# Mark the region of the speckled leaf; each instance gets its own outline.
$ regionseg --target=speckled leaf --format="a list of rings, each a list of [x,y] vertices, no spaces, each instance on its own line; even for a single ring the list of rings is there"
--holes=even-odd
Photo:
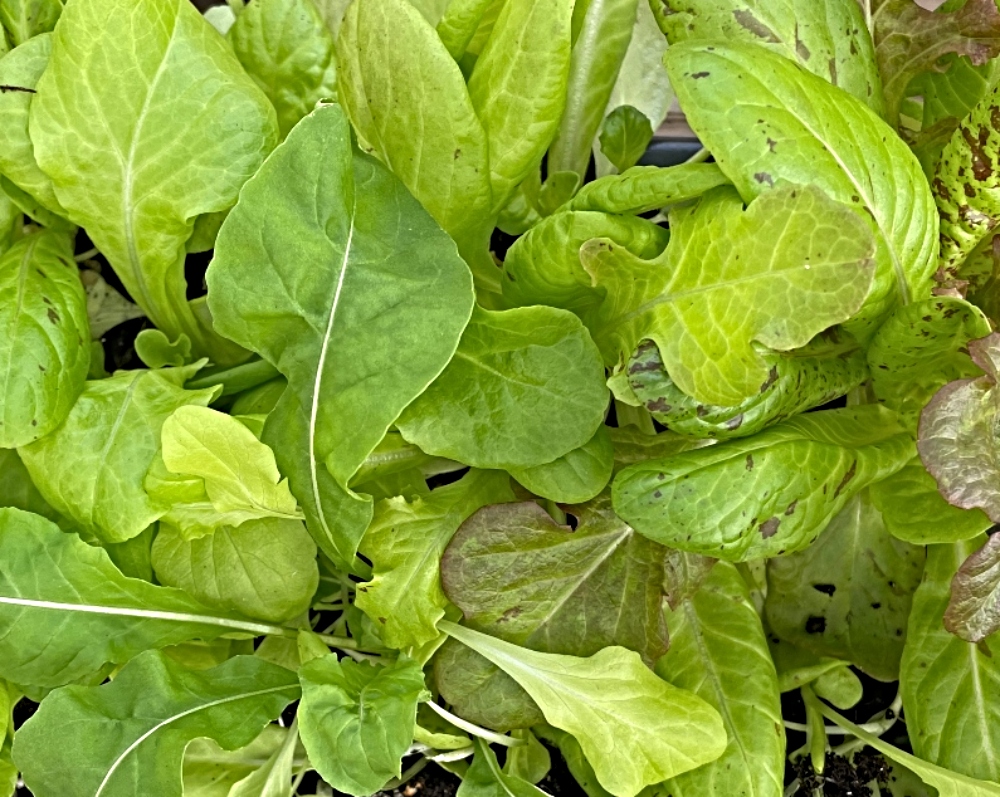
[[[860,6],[853,0],[827,0],[822,3],[805,0],[662,0],[652,8],[671,45],[686,41],[720,40],[744,42],[764,46],[773,52],[799,64],[814,74],[847,91],[879,114],[883,111],[882,91],[870,34]]]
[[[977,643],[1000,630],[1000,536],[993,535],[961,565],[952,582],[950,602],[944,616],[944,625],[952,633],[969,642]]]
[[[386,168],[370,157],[352,152],[348,120],[337,106],[323,106],[298,124],[247,186],[220,231],[214,259],[208,271],[209,302],[218,330],[258,353],[288,378],[288,387],[267,419],[262,440],[272,447],[321,549],[343,566],[351,566],[358,543],[371,517],[371,502],[348,490],[350,481],[402,411],[440,373],[454,353],[473,304],[472,278],[448,237]]]
[[[648,220],[593,211],[570,211],[548,216],[518,239],[508,251],[505,259],[502,286],[504,298],[515,306],[545,304],[578,312],[601,301],[601,293],[595,289],[580,260],[580,249],[588,241],[595,238],[606,238],[643,259],[653,259],[661,253],[670,239],[667,231]]]
[[[117,272],[127,290],[157,326],[172,338],[186,332],[198,354],[211,352],[216,359],[239,358],[240,351],[218,337],[197,318],[186,300],[184,268],[185,246],[198,215],[224,210],[234,203],[241,185],[255,172],[276,141],[274,113],[263,94],[250,80],[225,42],[188,0],[75,0],[66,7],[54,34],[51,58],[30,107],[30,136],[40,168],[53,180],[57,197],[73,222],[83,227]]]
[[[325,780],[337,790],[352,795],[369,795],[381,789],[387,781],[401,774],[401,760],[412,740],[418,702],[428,699],[419,663],[403,658],[381,666],[344,659],[340,662],[333,654],[307,662],[299,671],[303,692],[298,714],[300,733],[311,763]]]
[[[575,736],[603,787],[618,797],[634,797],[642,788],[715,760],[725,749],[726,735],[719,714],[695,694],[672,686],[648,671],[637,654],[620,647],[607,647],[588,658],[535,652],[452,623],[442,623],[442,630],[496,664],[518,682],[540,706],[548,723]]]
[[[667,638],[661,610],[663,549],[642,537],[614,516],[606,502],[567,510],[578,518],[576,530],[558,524],[537,504],[530,502],[484,507],[464,523],[449,544],[440,564],[445,594],[463,611],[467,625],[514,643],[545,652],[587,657],[612,644],[638,651],[650,663],[666,651]]]
[[[637,215],[700,197],[712,189],[730,182],[716,164],[681,164],[665,168],[654,166],[635,166],[617,175],[609,175],[586,184],[561,210],[590,211],[602,211],[608,213]]]
[[[879,510],[890,533],[899,539],[918,545],[956,542],[974,537],[988,529],[993,523],[980,509],[962,509],[948,503],[939,492],[933,477],[928,473],[919,457],[914,457],[904,468],[886,479],[873,485],[870,490],[873,503]]]
[[[992,698],[1000,688],[1000,638],[994,636],[978,645],[962,640],[947,631],[943,622],[954,591],[953,580],[965,561],[986,541],[981,535],[976,539],[949,545],[936,545],[929,548],[924,578],[915,595],[901,671],[901,684],[909,735],[915,754],[931,762],[969,776],[1000,782],[1000,705]]]
[[[892,538],[865,491],[848,502],[814,544],[800,553],[768,562],[768,593],[765,605],[769,628],[781,638],[819,655],[850,661],[875,678],[887,681],[897,679],[913,593],[919,583],[924,560],[924,549]]]
[[[733,561],[744,561],[791,553],[808,547],[832,519],[861,489],[898,471],[913,455],[913,441],[889,411],[875,405],[805,414],[747,439],[727,442],[628,467],[619,473],[614,482],[614,506],[619,515],[636,530],[667,546]]]
[[[69,686],[52,693],[16,736],[14,756],[36,795],[132,797],[149,794],[165,797],[182,797],[182,761],[185,748],[194,738],[210,737],[226,749],[235,750],[253,741],[263,727],[299,696],[299,688],[294,673],[253,656],[238,656],[205,673],[185,670],[162,653],[149,651],[129,663],[110,683],[95,687]]]
[[[878,400],[915,425],[917,417],[937,390],[950,381],[979,375],[981,371],[971,360],[966,350],[970,340],[987,336],[991,330],[990,322],[978,308],[959,298],[943,296],[897,308],[873,338],[867,354],[872,388]]]
[[[874,223],[876,276],[863,310],[847,328],[859,338],[868,338],[896,302],[917,301],[929,297],[938,246],[937,212],[919,163],[897,134],[861,102],[798,67],[795,63],[753,44],[710,45],[688,42],[669,48],[666,58],[671,80],[691,125],[745,200],[790,184],[815,184],[836,200],[855,207]]]
[[[443,618],[448,602],[440,583],[440,559],[449,541],[462,522],[482,506],[515,500],[507,476],[497,472],[473,471],[456,483],[435,490],[429,496],[408,501],[402,497],[391,498],[377,503],[373,520],[361,542],[360,550],[372,563],[373,579],[358,586],[356,605],[379,625],[381,634],[386,643],[399,649],[423,645],[438,638],[437,621]]]
[[[606,293],[603,303],[583,316],[609,366],[631,355],[642,339],[653,339],[673,380],[682,391],[702,403],[732,406],[759,391],[770,370],[753,343],[784,351],[803,346],[822,330],[848,319],[861,307],[872,281],[874,243],[866,223],[849,208],[828,198],[819,189],[787,186],[756,198],[745,212],[738,193],[728,188],[715,189],[694,206],[671,212],[671,240],[662,256],[645,261],[607,240],[585,243],[580,256],[595,285]]]
[[[1000,374],[1000,334],[995,333],[987,337],[970,343],[968,347],[973,360],[987,375],[978,378],[961,380],[948,384],[937,393],[921,414],[918,449],[924,464],[936,480],[942,495],[952,504],[965,509],[980,508],[995,522],[1000,522],[1000,440],[997,434],[997,420],[1000,415],[1000,392],[997,388],[997,379]]]
[[[121,664],[146,649],[159,648],[193,639],[211,640],[232,633],[259,635],[275,632],[273,626],[257,623],[232,612],[213,611],[181,591],[122,576],[103,549],[85,544],[77,535],[65,532],[46,519],[15,509],[1,509],[0,518],[0,619],[6,634],[0,639],[0,675],[14,682],[48,687],[59,686],[96,674],[106,662]]]
[[[523,486],[536,495],[544,498],[562,503],[577,504],[592,500],[606,487],[611,479],[614,461],[614,451],[609,432],[609,427],[602,425],[588,443],[551,462],[529,468],[511,469],[510,474]]]
[[[0,0],[0,22],[9,34],[15,48],[20,46],[32,38],[51,31],[55,26],[61,14],[65,0]]]
[[[51,178],[40,169],[35,159],[34,148],[28,132],[29,110],[36,95],[34,91],[49,62],[52,48],[52,34],[42,34],[0,58],[0,83],[33,90],[0,92],[0,173],[32,197],[46,209],[58,215],[66,214],[56,197]]]
[[[90,364],[90,339],[84,292],[68,236],[58,232],[42,231],[21,239],[0,256],[0,295],[6,297],[0,306],[0,447],[11,448],[29,444],[51,432],[65,419],[84,386]]]
[[[494,312],[476,308],[450,365],[403,413],[396,424],[404,438],[426,452],[482,468],[507,468],[530,467],[550,462],[587,443],[603,422],[608,399],[599,352],[579,319],[571,313],[551,307],[537,306]]]
[[[663,364],[655,344],[648,340],[641,343],[626,365],[629,385],[636,397],[657,421],[675,432],[701,438],[728,439],[749,436],[784,419],[842,396],[862,383],[868,376],[864,353],[853,343],[841,344],[832,336],[819,336],[807,348],[797,350],[790,355],[768,352],[761,355],[768,369],[768,376],[755,393],[736,406],[724,407],[702,404],[683,393],[673,382]]]
[[[181,589],[209,606],[237,612],[247,616],[277,623],[291,620],[309,609],[319,580],[315,544],[301,521],[268,518],[248,521],[237,527],[224,526],[205,536],[188,541],[176,528],[161,523],[152,548],[152,565],[159,583]]]
[[[649,797],[700,797],[705,794],[759,796],[781,794],[783,784],[785,743],[777,676],[760,620],[746,585],[734,564],[719,563],[696,593],[665,614],[671,638],[671,650],[656,664],[656,672],[671,684],[693,691],[721,713],[729,743],[721,758],[657,786]]]
[[[47,436],[18,450],[40,492],[55,509],[104,542],[121,542],[137,535],[168,509],[152,501],[143,488],[144,477],[159,449],[162,423],[179,407],[189,404],[207,405],[215,396],[216,389],[189,391],[181,386],[198,370],[199,366],[149,371],[122,371],[110,378],[88,382],[63,424]]]
[[[321,16],[314,0],[256,0],[240,12],[228,36],[239,61],[275,107],[280,134],[283,138],[296,123],[311,111],[319,100],[336,97],[337,90],[333,35]]]
[[[882,77],[888,117],[891,124],[897,123],[900,106],[913,79],[925,72],[939,70],[938,60],[950,53],[968,57],[973,64],[981,65],[1000,54],[1000,15],[995,0],[968,0],[957,10],[947,13],[928,10],[909,0],[876,0],[872,3],[871,22],[879,70]]]

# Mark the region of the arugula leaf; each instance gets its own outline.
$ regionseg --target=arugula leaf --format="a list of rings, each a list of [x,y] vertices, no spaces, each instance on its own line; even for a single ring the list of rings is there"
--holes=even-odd
[[[316,563],[316,545],[300,521],[269,518],[249,521],[235,528],[224,526],[203,537],[188,540],[175,528],[162,522],[152,548],[152,565],[160,583],[181,589],[206,605],[273,622],[288,621],[308,610],[317,587],[319,575]]]
[[[304,118],[248,185],[220,231],[215,258],[208,271],[209,303],[219,331],[262,355],[288,379],[288,386],[266,422],[263,438],[273,449],[321,549],[340,564],[349,566],[372,511],[370,501],[349,491],[348,483],[400,413],[442,371],[454,352],[473,305],[471,279],[452,243],[386,169],[368,157],[351,152],[349,123],[337,106],[325,106]]]
[[[1000,473],[997,468],[996,450],[998,441],[995,430],[998,408],[995,394],[1000,362],[1000,335],[995,333],[985,338],[969,343],[968,348],[972,361],[985,372],[985,376],[952,382],[938,391],[921,415],[918,449],[925,466],[935,478],[941,493],[949,503],[965,509],[980,508],[995,522],[1000,521]]]
[[[502,770],[492,749],[481,738],[475,741],[476,752],[472,763],[463,779],[455,797],[543,797],[547,793],[518,776],[506,773]]]
[[[62,685],[97,672],[105,662],[122,663],[144,650],[170,645],[193,638],[210,639],[233,633],[263,634],[281,632],[276,627],[251,621],[231,612],[212,611],[180,590],[155,586],[145,581],[123,577],[102,549],[89,546],[74,534],[65,533],[48,520],[16,509],[0,509],[0,560],[5,564],[0,573],[0,620],[7,631],[0,641],[0,675],[16,683],[50,686]]]
[[[830,523],[818,540],[804,551],[768,562],[768,594],[764,605],[770,629],[781,638],[818,655],[849,661],[879,680],[897,679],[913,593],[919,583],[924,561],[923,549],[892,538],[865,491],[855,496]]]
[[[589,442],[603,421],[608,399],[599,352],[578,317],[553,307],[535,306],[495,312],[476,307],[452,361],[438,378],[403,413],[396,424],[405,439],[430,454],[446,457],[480,468],[526,468],[550,462]]]
[[[971,340],[989,335],[991,327],[988,319],[978,308],[957,297],[943,296],[898,308],[881,327],[871,342],[867,355],[872,378],[872,389],[879,401],[906,418],[916,418],[938,389],[950,381],[979,375],[981,371],[970,359],[965,349]]]
[[[347,660],[338,661],[334,654],[308,662],[299,671],[303,693],[299,716],[301,738],[313,764],[324,779],[339,791],[354,795],[368,795],[382,788],[388,780],[401,774],[401,759],[412,740],[417,704],[428,699],[420,664],[404,659],[381,667]]]
[[[755,45],[728,43],[723,46],[687,42],[672,46],[665,57],[673,86],[690,123],[745,200],[790,184],[815,183],[834,199],[871,215],[877,247],[875,279],[863,309],[845,328],[861,340],[867,339],[897,300],[904,304],[929,296],[938,243],[938,223],[931,193],[917,160],[897,135],[866,106],[784,58]]]
[[[293,673],[251,656],[238,656],[207,672],[188,672],[161,653],[149,650],[132,661],[108,684],[95,687],[68,686],[53,692],[15,736],[14,757],[35,794],[90,795],[117,797],[154,793],[166,797],[178,797],[182,794],[181,763],[185,747],[195,738],[208,737],[230,750],[245,746],[300,693]]]
[[[0,23],[9,34],[15,48],[19,47],[32,38],[51,31],[55,26],[63,9],[63,0],[0,0]]]
[[[255,172],[276,141],[274,113],[265,97],[245,74],[229,48],[187,0],[75,0],[68,5],[53,36],[52,55],[31,105],[30,134],[39,166],[53,180],[57,197],[74,223],[83,226],[146,314],[171,338],[187,333],[197,353],[210,353],[218,359],[238,359],[241,354],[202,325],[188,305],[185,294],[184,247],[198,215],[231,207],[242,184]],[[125,74],[137,76],[135,80],[121,80]]]
[[[641,342],[625,366],[628,384],[635,396],[657,421],[676,432],[697,437],[726,439],[749,436],[785,418],[835,399],[861,384],[868,376],[864,353],[853,344],[838,344],[836,334],[815,339],[810,346],[786,355],[768,352],[762,355],[769,374],[756,393],[735,406],[725,407],[701,404],[687,395],[674,384],[664,366],[656,345],[650,341]]]
[[[297,730],[284,729],[271,723],[252,742],[234,751],[227,751],[210,739],[195,739],[185,749],[183,770],[184,794],[199,797],[229,797],[231,789],[239,782],[248,780],[283,752],[290,737],[298,739]],[[292,765],[297,769],[307,764],[307,759],[299,742]]]
[[[990,537],[981,548],[972,553],[959,568],[951,584],[951,598],[944,616],[945,628],[967,642],[979,643],[1000,629],[1000,538]]]
[[[67,213],[57,199],[51,178],[40,169],[36,160],[32,141],[29,135],[29,111],[33,102],[38,82],[49,63],[53,38],[51,34],[40,34],[4,56],[0,61],[0,83],[32,90],[0,92],[0,170],[5,178],[30,195],[46,209],[60,217]]]
[[[84,293],[68,238],[61,233],[43,231],[21,239],[0,257],[0,293],[10,298],[0,306],[0,409],[0,446],[8,448],[27,445],[52,432],[66,417],[83,389],[90,363],[89,333]]]
[[[639,532],[667,546],[733,561],[744,561],[787,554],[804,549],[815,541],[830,520],[863,488],[900,470],[912,457],[912,440],[890,412],[876,405],[805,414],[751,437],[635,464],[619,472],[613,490],[615,511]]]
[[[729,180],[715,164],[692,163],[663,168],[654,166],[634,166],[617,175],[604,176],[583,186],[572,199],[563,206],[563,210],[585,211],[590,210],[609,213],[637,215],[700,197],[714,188],[729,184]]]
[[[693,207],[671,212],[671,241],[662,255],[648,262],[607,241],[592,241],[582,247],[581,258],[595,285],[607,291],[603,303],[584,317],[608,364],[630,355],[642,339],[653,339],[674,382],[685,393],[703,403],[732,406],[757,392],[769,375],[768,365],[753,347],[754,341],[782,352],[803,346],[820,331],[851,317],[861,305],[871,283],[873,243],[864,222],[849,209],[829,199],[819,189],[787,187],[760,196],[744,211],[740,197],[731,189],[715,189]]]
[[[764,46],[846,91],[869,106],[876,113],[883,113],[882,89],[868,25],[860,6],[851,0],[833,0],[822,5],[806,0],[664,0],[658,5],[652,5],[659,24],[672,46],[686,41],[725,40]]]
[[[968,566],[963,561],[980,546],[984,538],[950,545],[934,545],[929,548],[924,578],[915,596],[903,658],[900,683],[906,712],[908,733],[915,753],[930,762],[969,776],[991,781],[1000,781],[1000,709],[994,701],[982,697],[995,692],[1000,676],[996,655],[1000,650],[1000,640],[978,638],[979,647],[954,636],[944,628],[954,605],[954,578],[962,578],[962,570]]]
[[[215,395],[215,389],[187,391],[182,386],[201,366],[196,364],[189,367],[156,371],[122,372],[111,378],[88,382],[62,425],[45,437],[18,450],[34,482],[48,503],[87,532],[106,542],[121,542],[137,535],[167,511],[149,498],[143,488],[143,478],[159,449],[161,428],[165,420],[179,407],[189,404],[207,405]]]
[[[504,299],[516,306],[543,304],[578,312],[601,301],[601,293],[593,288],[591,279],[580,260],[580,247],[593,238],[609,239],[643,259],[654,258],[662,252],[669,239],[668,232],[646,220],[599,212],[571,211],[557,213],[544,219],[516,241],[508,251],[504,264],[502,287]]]
[[[708,794],[768,794],[782,791],[785,737],[774,729],[781,726],[781,709],[776,670],[769,654],[764,631],[746,585],[735,566],[721,561],[714,567],[703,585],[665,614],[671,638],[671,649],[656,665],[656,673],[675,686],[691,690],[720,712],[729,742],[721,758],[657,786],[658,792],[680,797]]]
[[[622,105],[611,112],[604,120],[599,137],[602,152],[614,165],[619,172],[623,171],[635,165],[644,153],[653,135],[653,130],[649,120],[640,110],[628,105]]]
[[[497,472],[473,471],[456,483],[436,490],[426,497],[408,501],[401,497],[387,499],[376,506],[375,515],[361,543],[360,552],[373,563],[373,579],[359,587],[355,604],[380,626],[381,635],[387,644],[399,649],[424,645],[438,637],[437,622],[442,619],[449,604],[439,580],[439,561],[453,534],[466,519],[482,506],[515,500],[505,475]]]
[[[928,10],[907,0],[877,0],[872,5],[871,24],[887,107],[887,117],[892,124],[897,123],[900,106],[913,79],[924,72],[937,70],[939,59],[950,52],[969,57],[973,64],[981,65],[1000,54],[1000,13],[994,0],[968,0],[959,8],[948,13]]]
[[[614,447],[607,427],[602,425],[588,443],[549,463],[527,468],[513,468],[508,472],[523,486],[538,496],[563,503],[577,504],[591,500],[604,490],[611,478],[614,464]]]
[[[239,14],[228,35],[236,56],[246,71],[275,107],[280,135],[285,138],[292,127],[311,111],[318,101],[336,96],[337,91],[333,36],[313,0],[254,0]]]
[[[226,797],[292,797],[292,784],[297,744],[299,740],[297,728],[294,724],[286,734],[281,747],[273,753],[267,762],[246,777],[234,784]]]
[[[695,694],[672,686],[648,671],[637,654],[620,647],[608,647],[587,658],[535,652],[449,622],[440,623],[442,630],[500,667],[524,688],[540,707],[548,723],[575,736],[602,785],[616,797],[634,797],[642,788],[715,760],[725,750],[725,731],[718,713]]]

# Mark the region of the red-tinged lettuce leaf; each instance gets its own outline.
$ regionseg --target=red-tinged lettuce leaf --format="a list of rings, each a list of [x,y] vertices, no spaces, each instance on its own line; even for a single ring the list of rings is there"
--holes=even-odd
[[[1000,438],[997,433],[997,424],[1000,419],[1000,393],[997,389],[997,380],[1000,373],[1000,334],[995,333],[987,337],[970,343],[969,350],[972,359],[987,374],[982,377],[951,382],[938,392],[921,414],[918,448],[921,458],[928,470],[936,479],[940,493],[951,503],[964,509],[980,508],[995,522],[1000,522]]]
[[[951,599],[944,617],[945,628],[959,637],[969,642],[979,642],[1000,629],[1000,535],[992,535],[984,546],[967,558],[957,572],[951,584]]]
[[[925,9],[912,0],[877,0],[873,4],[872,19],[877,61],[882,78],[889,122],[896,124],[900,107],[912,80],[927,71],[937,71],[937,60],[950,53],[968,57],[974,65],[981,65],[1000,54],[1000,14],[995,0],[968,0],[962,8],[948,13],[939,13]]]

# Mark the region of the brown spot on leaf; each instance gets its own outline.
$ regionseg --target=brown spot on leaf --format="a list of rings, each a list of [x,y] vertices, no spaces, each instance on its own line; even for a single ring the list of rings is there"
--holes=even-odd
[[[805,623],[805,631],[809,634],[813,634],[824,633],[826,626],[826,621],[824,617],[818,616],[810,616]]]
[[[967,127],[960,128],[962,135],[970,149],[972,156],[972,163],[973,173],[976,179],[980,181],[985,181],[994,173],[989,159],[984,149],[985,142],[980,143],[973,135],[971,130]]]
[[[645,405],[650,412],[667,413],[672,409],[672,405],[668,404],[664,398],[660,397],[654,401],[649,402]]]
[[[754,460],[752,455],[748,454],[746,457],[746,471],[752,471],[754,467]]]
[[[47,317],[49,321],[53,324],[58,324],[60,320],[60,316],[59,315],[54,308],[50,307],[47,311]]]
[[[772,176],[768,173],[764,172],[759,172],[754,174],[754,178],[758,183],[762,184],[766,182],[769,186],[773,187],[774,183]]]
[[[705,71],[701,71],[703,72],[694,73],[690,76],[695,80],[704,78],[709,76],[711,72]]]
[[[773,30],[756,18],[751,11],[743,9],[733,11],[734,17],[739,25],[765,41],[772,43],[780,43],[780,40]]]
[[[762,524],[759,529],[761,536],[765,539],[772,537],[777,533],[781,520],[777,517],[771,517]]]
[[[837,84],[838,76],[837,66],[835,58],[830,58],[828,64],[831,78],[831,82],[835,85]]]
[[[658,490],[657,490],[653,492],[653,497],[658,499],[663,497],[662,496],[662,491]]]
[[[760,393],[766,392],[772,385],[776,383],[779,377],[779,374],[776,366],[772,366],[770,370],[767,378],[760,388]]]
[[[777,142],[769,137],[768,137],[766,141],[770,151],[774,153]]]
[[[854,460],[848,470],[844,475],[841,481],[835,491],[834,495],[835,499],[854,477],[856,474],[857,460]]]
[[[784,513],[787,517],[793,515],[796,509],[798,501],[794,500],[789,504]]]
[[[504,612],[502,616],[498,618],[497,623],[504,623],[509,621],[515,619],[523,613],[523,609],[519,606],[514,606]]]

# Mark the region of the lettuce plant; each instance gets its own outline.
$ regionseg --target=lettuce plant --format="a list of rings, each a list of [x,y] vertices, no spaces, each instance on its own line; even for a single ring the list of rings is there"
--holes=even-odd
[[[949,0],[934,12],[900,0],[233,0],[202,14],[187,0],[0,0],[0,797],[24,783],[38,797],[370,795],[441,767],[461,779],[460,797],[546,795],[554,755],[590,797],[830,794],[1000,796],[1000,535],[1000,304],[1000,13],[994,0]],[[675,97],[705,149],[679,166],[636,165]],[[145,367],[108,373],[108,345],[145,317],[130,348]]]

